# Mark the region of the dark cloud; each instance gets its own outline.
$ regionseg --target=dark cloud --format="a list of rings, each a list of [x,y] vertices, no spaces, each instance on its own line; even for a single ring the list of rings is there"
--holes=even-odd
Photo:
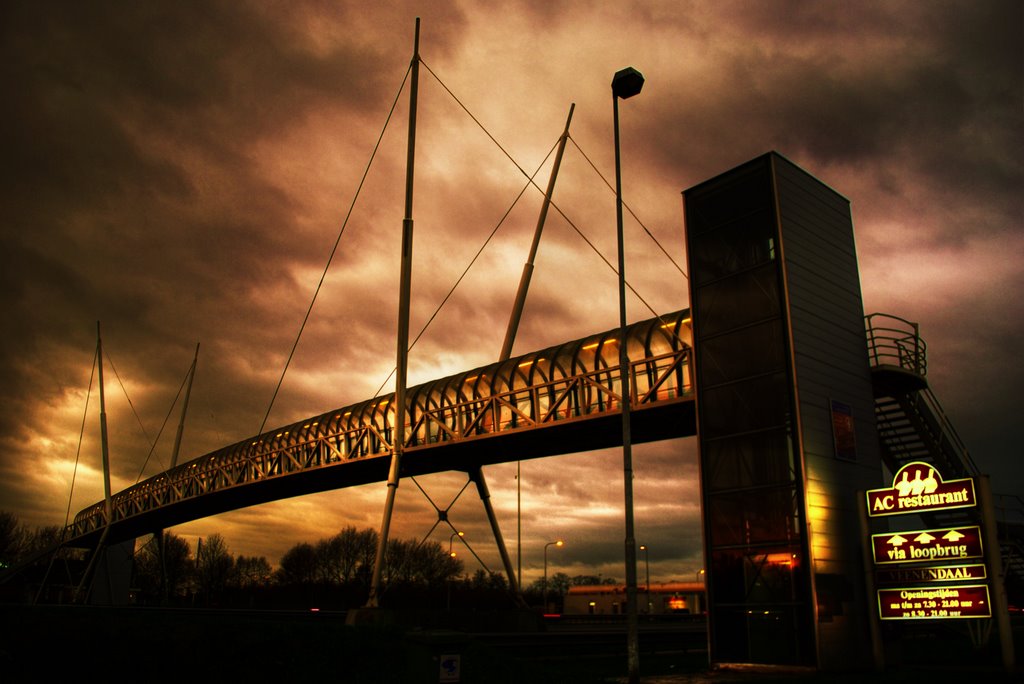
[[[616,276],[577,231],[614,262],[614,196],[580,151],[610,180],[612,159],[608,85],[612,72],[632,62],[649,77],[643,94],[623,107],[624,189],[644,225],[683,263],[680,190],[774,148],[829,183],[853,202],[866,305],[918,320],[933,352],[932,383],[980,464],[1020,491],[1024,477],[1012,459],[1012,393],[1024,378],[1017,357],[1024,315],[1013,296],[1024,283],[1019,264],[1024,83],[1020,57],[1022,7],[1016,2],[727,3],[515,3],[499,10],[449,3],[195,3],[5,4],[0,36],[5,105],[1,115],[0,303],[7,323],[0,347],[0,503],[34,524],[53,523],[65,508],[86,401],[97,319],[103,324],[108,394],[115,487],[134,483],[150,451],[146,476],[167,464],[178,407],[171,408],[198,341],[202,344],[182,456],[189,459],[256,433],[410,60],[414,16],[423,16],[420,119],[416,179],[413,329],[418,332],[508,210],[495,238],[413,350],[410,373],[422,382],[489,362],[498,352],[541,200],[533,187],[510,209],[531,174],[562,131],[569,102],[577,103],[572,132],[516,346],[523,353],[616,326]],[[389,391],[394,349],[407,99],[402,92],[267,423],[274,426]],[[601,452],[523,463],[523,563],[536,576],[544,542],[563,535],[569,544],[552,566],[578,575],[590,568],[621,578],[621,463],[616,452]],[[686,440],[637,447],[637,523],[658,578],[683,579],[701,564],[695,446]],[[257,507],[182,526],[188,536],[224,530],[234,552],[277,557],[294,542],[324,538],[346,524],[377,526],[384,494],[374,486]],[[626,276],[657,312],[686,307],[686,281],[629,217]],[[101,496],[94,383],[71,513]],[[437,513],[412,484],[402,483],[398,529],[405,538],[423,537]],[[507,540],[516,526],[514,465],[487,469]],[[472,491],[452,509],[474,541],[490,534]],[[463,476],[427,477],[440,502],[458,492]],[[652,314],[631,294],[630,319]],[[497,567],[493,545],[479,541],[480,556]],[[155,449],[150,443],[166,419],[169,423]],[[445,88],[475,113],[477,126]]]

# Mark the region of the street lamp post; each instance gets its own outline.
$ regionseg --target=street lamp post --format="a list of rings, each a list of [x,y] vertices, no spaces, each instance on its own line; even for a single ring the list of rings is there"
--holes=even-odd
[[[562,540],[556,540],[545,544],[544,549],[544,569],[543,592],[544,613],[547,612],[548,581],[547,578],[547,549],[551,546],[562,547],[564,543]]]
[[[616,188],[616,212],[617,226],[620,328],[619,335],[619,353],[622,399],[622,428],[625,505],[625,531],[628,682],[635,684],[639,681],[639,663],[638,630],[636,599],[636,546],[634,533],[630,409],[630,370],[627,352],[623,225],[618,100],[633,97],[641,91],[644,81],[642,74],[630,66],[615,73],[612,82]]]
[[[456,553],[454,552],[452,547],[454,538],[457,536],[461,538],[464,536],[464,532],[460,531],[457,531],[452,533],[450,537],[449,546],[449,557],[456,557]]]
[[[650,595],[651,591],[650,584],[649,561],[649,550],[646,545],[642,545],[638,548],[644,552],[645,560],[646,582],[647,614],[650,614],[652,610],[652,605]]]
[[[460,538],[464,536],[464,532],[460,531],[456,531],[450,536],[449,545],[449,558],[455,558],[458,554],[452,549],[453,541],[456,536]],[[450,611],[451,601],[451,595],[452,577],[449,575],[447,582],[447,610]]]

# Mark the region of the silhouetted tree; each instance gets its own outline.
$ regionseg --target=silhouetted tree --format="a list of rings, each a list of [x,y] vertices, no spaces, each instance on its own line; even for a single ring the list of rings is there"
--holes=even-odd
[[[28,532],[25,526],[21,524],[16,515],[7,511],[0,511],[0,568],[8,567],[16,563],[23,555]]]
[[[194,565],[191,559],[191,549],[187,541],[168,531],[163,531],[163,560],[160,556],[161,551],[159,541],[155,536],[136,549],[134,561],[134,584],[146,598],[162,603],[185,592],[194,572]]]
[[[461,560],[451,557],[438,542],[426,542],[418,545],[415,541],[389,540],[385,558],[385,577],[389,583],[405,583],[418,584],[435,587],[442,585],[445,581],[461,574],[464,566]]]
[[[337,536],[341,549],[341,555],[343,562],[340,568],[340,576],[342,583],[361,579],[369,579],[375,559],[378,536],[377,530],[369,528],[358,530],[353,526],[347,526]]]
[[[317,555],[315,547],[308,543],[301,543],[295,545],[286,552],[279,562],[278,579],[283,584],[312,584],[317,578]]]
[[[589,586],[594,585],[609,584],[613,585],[618,583],[614,577],[603,577],[599,575],[578,575],[572,577],[570,580],[570,586]]]
[[[197,546],[196,561],[196,580],[199,591],[204,593],[208,602],[217,600],[227,585],[233,569],[234,561],[228,550],[226,543],[221,535],[213,534],[204,540],[200,540]]]
[[[265,557],[248,557],[239,555],[235,561],[235,570],[232,576],[232,584],[243,589],[250,589],[256,587],[265,586],[270,583],[273,574],[271,566]]]

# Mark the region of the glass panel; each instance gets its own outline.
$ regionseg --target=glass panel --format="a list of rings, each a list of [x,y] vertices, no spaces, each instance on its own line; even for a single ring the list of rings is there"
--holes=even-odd
[[[771,375],[757,377],[712,388],[705,388],[701,393],[700,404],[702,436],[704,440],[744,432],[750,432],[788,425],[790,410],[789,390],[786,373],[776,373]]]
[[[788,432],[783,429],[770,432],[744,435],[705,441],[703,446],[705,469],[707,476],[706,484],[712,491],[793,482],[796,478],[793,462],[792,444]]]
[[[787,544],[799,538],[799,517],[796,508],[795,491],[792,486],[785,487],[711,494],[707,499],[710,512],[710,546],[732,546],[771,543]]]
[[[770,207],[765,207],[735,222],[695,238],[692,242],[692,266],[694,283],[699,285],[754,266],[774,258],[774,234],[773,213]]]
[[[697,192],[687,198],[687,228],[691,236],[701,235],[705,232],[749,214],[759,209],[772,206],[771,186],[767,167],[762,165],[713,189]]]
[[[711,624],[714,654],[716,662],[790,664],[807,664],[815,662],[811,635],[806,620],[800,620],[798,612],[804,610],[801,606],[774,606],[757,611],[738,606],[721,607],[713,616]]]
[[[772,264],[768,264],[698,288],[695,294],[698,330],[702,340],[707,337],[768,319],[781,317],[780,300],[776,270]]]
[[[781,319],[775,319],[750,327],[743,328],[727,334],[702,339],[701,356],[702,381],[706,388],[728,381],[773,371],[785,369],[785,349]]]

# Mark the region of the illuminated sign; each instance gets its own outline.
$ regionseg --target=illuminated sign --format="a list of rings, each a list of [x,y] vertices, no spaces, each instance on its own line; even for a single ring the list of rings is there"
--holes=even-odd
[[[972,581],[985,580],[987,576],[986,566],[982,564],[968,564],[970,565],[917,567],[905,568],[884,568],[876,570],[876,581],[880,584],[892,584],[915,583],[946,581]]]
[[[880,489],[870,490],[866,493],[869,516],[880,516],[969,507],[976,506],[974,483],[972,478],[957,479],[944,482],[933,466],[922,462],[912,462],[902,467],[894,476],[892,487]]]
[[[876,534],[871,537],[874,562],[878,564],[889,564],[956,560],[983,557],[980,526],[963,527]]]
[[[946,619],[957,618],[991,618],[991,609],[987,585],[971,585],[967,586],[945,586],[921,588],[897,588],[877,590],[879,615],[882,620]]]

